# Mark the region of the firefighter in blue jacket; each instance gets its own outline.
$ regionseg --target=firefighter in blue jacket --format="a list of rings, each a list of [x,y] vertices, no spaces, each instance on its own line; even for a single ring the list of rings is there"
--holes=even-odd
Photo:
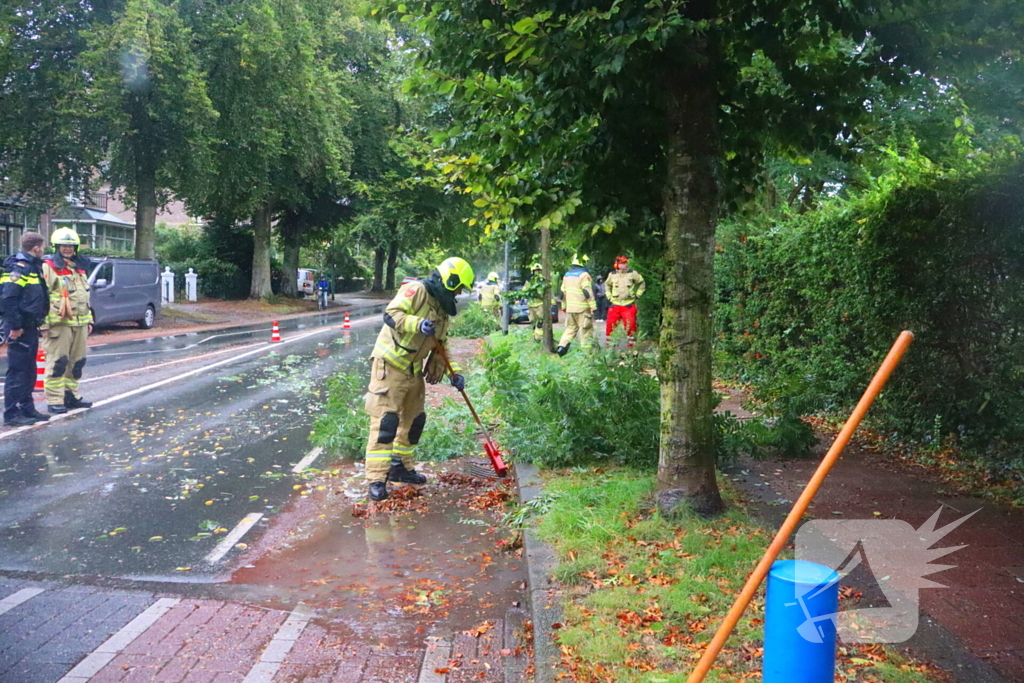
[[[3,310],[5,331],[9,340],[7,358],[8,362],[4,390],[4,425],[9,426],[25,426],[50,419],[36,410],[32,394],[36,375],[36,360],[39,342],[39,326],[44,323],[49,307],[48,295],[42,271],[42,263],[45,241],[39,233],[27,232],[21,237],[21,251],[4,261],[5,274],[0,291],[0,306]]]

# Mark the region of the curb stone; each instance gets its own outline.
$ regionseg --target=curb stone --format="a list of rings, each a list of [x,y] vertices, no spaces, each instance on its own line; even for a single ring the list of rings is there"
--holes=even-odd
[[[529,606],[533,622],[535,683],[556,683],[560,654],[554,634],[553,625],[561,620],[561,609],[552,575],[558,563],[552,548],[537,537],[535,530],[527,528],[524,532],[524,554],[527,565]],[[516,463],[514,468],[521,505],[541,494],[542,486],[538,468],[533,464]]]

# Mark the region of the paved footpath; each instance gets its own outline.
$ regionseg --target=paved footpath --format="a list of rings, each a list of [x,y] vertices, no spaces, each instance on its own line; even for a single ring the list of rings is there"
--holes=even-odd
[[[509,619],[492,623],[486,633],[456,633],[447,638],[427,637],[420,645],[384,646],[339,630],[302,605],[289,611],[230,601],[162,597],[144,592],[0,579],[0,683],[17,683],[309,683],[461,683],[471,681],[524,682],[525,658],[516,630],[522,627],[523,613],[512,609]]]

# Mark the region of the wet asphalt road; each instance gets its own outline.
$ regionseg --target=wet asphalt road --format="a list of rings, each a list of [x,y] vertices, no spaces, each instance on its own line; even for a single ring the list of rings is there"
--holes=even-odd
[[[243,352],[252,354],[232,362],[233,351],[144,373],[126,372],[132,366],[138,369],[143,352],[153,352],[161,361],[178,360],[213,350],[189,345],[210,338],[209,345],[251,343],[265,335],[262,325],[228,336],[222,332],[186,339],[170,338],[91,348],[89,370],[95,376],[126,373],[82,388],[97,406],[43,426],[0,435],[0,571],[22,571],[39,577],[98,576],[181,582],[216,582],[229,574],[242,550],[233,547],[218,561],[207,558],[226,533],[254,512],[264,515],[241,541],[252,544],[293,494],[297,478],[290,469],[311,450],[308,438],[326,378],[344,368],[360,366],[377,332],[376,314],[344,335],[334,315],[299,319],[284,327],[285,344],[256,346]],[[156,382],[167,383],[120,399],[119,395]]]

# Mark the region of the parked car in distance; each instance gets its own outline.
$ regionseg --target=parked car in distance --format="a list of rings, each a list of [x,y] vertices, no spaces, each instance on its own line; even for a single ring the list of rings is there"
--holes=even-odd
[[[414,282],[421,279],[415,276],[405,276],[399,286],[399,288],[409,283]]]
[[[159,265],[156,261],[105,258],[93,261],[93,267],[88,279],[91,292],[90,301],[95,325],[136,320],[141,328],[150,329],[153,325],[161,304]]]
[[[307,295],[311,296],[315,293],[316,275],[316,271],[312,269],[299,268],[297,272],[297,288],[300,298]]]

